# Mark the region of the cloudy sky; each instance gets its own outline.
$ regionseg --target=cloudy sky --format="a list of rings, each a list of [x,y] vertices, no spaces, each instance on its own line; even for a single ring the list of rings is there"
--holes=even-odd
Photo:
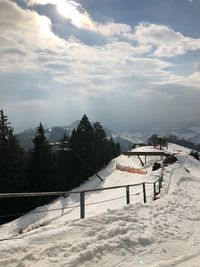
[[[36,126],[40,121],[46,126],[61,125],[66,125],[81,117],[85,112],[91,121],[100,121],[107,126],[117,130],[129,130],[138,126],[159,122],[179,122],[200,121],[200,0],[79,0],[75,1],[67,0],[0,0],[0,106],[8,116],[14,127],[18,131],[31,126]]]

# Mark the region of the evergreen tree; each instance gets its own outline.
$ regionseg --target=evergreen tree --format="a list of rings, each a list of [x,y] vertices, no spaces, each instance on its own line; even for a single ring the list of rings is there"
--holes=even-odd
[[[40,123],[33,140],[33,144],[34,146],[30,153],[30,166],[29,170],[30,184],[30,191],[49,191],[56,190],[57,186],[55,163],[55,159],[50,147],[47,139],[44,132],[44,129],[41,123]]]
[[[93,144],[94,138],[93,140],[94,134],[93,128],[92,126],[88,119],[88,118],[84,113],[84,115],[79,124],[77,128],[76,134],[78,139],[77,145],[79,146],[78,148],[80,155],[81,156],[86,160],[90,161],[94,150],[94,142]]]
[[[81,183],[94,173],[92,170],[94,169],[94,133],[93,128],[89,121],[87,116],[84,114],[77,128],[77,131],[75,128],[73,131],[69,142],[69,146],[73,155],[73,167],[76,173],[75,178],[75,184],[78,185]]]
[[[108,153],[107,149],[107,145],[106,134],[100,123],[101,122],[95,122],[93,126],[94,132],[94,154],[95,170],[98,171],[107,163],[106,154]]]
[[[73,188],[73,184],[71,180],[71,176],[69,171],[70,163],[70,159],[69,142],[69,138],[66,133],[65,133],[63,137],[60,141],[59,150],[56,151],[56,157],[57,175],[57,179],[59,182],[59,186],[58,190],[63,191],[69,190]]]
[[[121,148],[119,143],[116,144],[115,155],[116,157],[120,155],[121,155]]]
[[[111,159],[112,159],[120,155],[121,153],[121,149],[119,143],[115,144],[115,142],[114,142],[112,137],[111,136],[110,143],[111,155]]]
[[[157,145],[159,141],[159,139],[157,135],[155,134],[153,134],[150,138],[149,136],[148,143],[152,145]]]
[[[25,173],[26,169],[26,159],[25,154],[21,147],[20,147],[15,135],[13,134],[14,130],[10,125],[7,117],[1,109],[0,112],[0,186],[0,193],[19,192],[27,191],[28,186]],[[27,211],[27,204],[25,199],[19,198],[14,200],[12,199],[0,199],[0,215],[5,215],[14,214],[22,212]],[[10,219],[14,219],[14,217],[5,217],[7,218],[2,217],[0,220],[0,224],[9,221]]]
[[[19,145],[15,135],[13,133],[14,129],[11,127],[7,117],[1,109],[0,112],[0,179],[1,183],[0,190],[2,192],[17,192],[25,190],[25,186],[24,175],[25,170],[24,157],[24,152]]]
[[[70,156],[70,164],[70,176],[73,177],[73,182],[72,179],[70,185],[78,186],[89,177],[91,176],[104,167],[112,159],[117,156],[121,154],[120,144],[115,144],[111,137],[111,140],[107,139],[106,134],[104,130],[99,122],[97,122],[92,126],[88,119],[86,115],[84,115],[79,124],[77,128],[73,130],[71,136],[69,140],[69,147],[71,151]]]

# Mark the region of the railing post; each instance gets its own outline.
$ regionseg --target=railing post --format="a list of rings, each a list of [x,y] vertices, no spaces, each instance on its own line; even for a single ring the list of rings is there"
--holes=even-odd
[[[163,181],[163,176],[164,168],[164,164],[163,162],[161,169],[161,181]]]
[[[153,185],[153,196],[154,194],[153,200],[156,200],[156,182],[154,182]]]
[[[80,217],[81,219],[85,218],[85,192],[83,191],[81,192],[80,193]]]
[[[127,205],[130,204],[130,197],[129,190],[129,186],[126,186],[126,199]]]
[[[159,181],[159,193],[160,193],[162,186],[162,178],[160,178]]]
[[[158,182],[158,190],[159,188],[158,194],[160,194],[161,188],[161,179],[159,179]]]
[[[144,203],[146,203],[146,192],[145,183],[141,184],[143,185],[143,195]]]

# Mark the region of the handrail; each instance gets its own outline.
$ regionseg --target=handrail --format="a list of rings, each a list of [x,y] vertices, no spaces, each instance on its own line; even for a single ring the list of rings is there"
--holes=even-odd
[[[16,193],[0,193],[0,198],[7,198],[26,197],[37,197],[42,196],[40,197],[47,196],[64,196],[72,194],[79,194],[83,192],[87,193],[90,192],[101,191],[115,189],[124,188],[128,186],[129,187],[139,186],[144,184],[153,184],[158,182],[160,178],[153,182],[146,182],[134,184],[118,185],[120,186],[107,187],[103,188],[89,189],[78,191],[67,191],[49,192],[34,192]]]
[[[65,197],[70,195],[71,194],[80,194],[80,217],[81,219],[85,218],[85,206],[87,206],[87,203],[85,203],[85,193],[92,192],[108,190],[123,188],[127,189],[126,190],[126,205],[130,204],[130,192],[129,188],[131,187],[142,186],[143,198],[144,203],[148,202],[147,201],[146,188],[146,184],[153,184],[153,200],[157,200],[156,195],[160,193],[160,189],[162,184],[162,177],[160,177],[160,178],[153,182],[146,182],[134,184],[122,185],[110,187],[93,189],[88,189],[80,191],[71,191],[47,192],[19,193],[1,193],[0,195],[0,199],[5,198],[29,197],[37,197],[42,196],[40,197],[49,196],[63,196]],[[159,183],[158,185],[159,191],[157,194],[156,185],[157,181]],[[9,217],[6,215],[4,216],[0,216],[1,217]]]

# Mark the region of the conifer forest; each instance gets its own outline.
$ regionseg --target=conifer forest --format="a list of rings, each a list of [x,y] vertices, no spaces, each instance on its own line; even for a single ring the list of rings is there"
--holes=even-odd
[[[13,128],[3,110],[0,113],[0,193],[37,192],[68,191],[78,186],[100,170],[111,160],[115,157],[121,154],[120,145],[115,143],[112,138],[107,138],[106,134],[100,122],[91,123],[86,115],[83,116],[77,128],[73,130],[70,136],[64,134],[62,140],[58,140],[56,147],[50,143],[45,133],[42,123],[38,124],[34,137],[32,141],[33,145],[29,151],[25,151],[20,145]],[[19,214],[24,213],[40,205],[47,203],[53,199],[52,197],[43,197],[33,198],[4,199],[0,199],[0,224],[10,220],[9,214],[15,214],[17,218]]]

